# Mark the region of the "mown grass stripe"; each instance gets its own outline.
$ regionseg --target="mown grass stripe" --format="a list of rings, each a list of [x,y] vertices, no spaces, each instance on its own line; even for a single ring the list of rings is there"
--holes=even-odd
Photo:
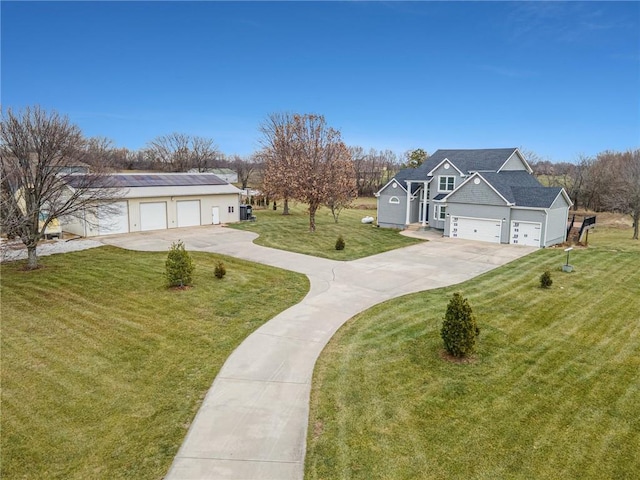
[[[195,287],[181,292],[166,290],[163,276],[166,253],[135,253],[106,246],[92,250],[42,258],[43,269],[33,272],[20,271],[24,262],[1,265],[2,324],[0,370],[2,378],[2,461],[0,468],[1,478],[128,479],[160,478],[165,474],[202,399],[227,356],[251,331],[306,294],[309,284],[305,276],[212,254],[193,253],[196,264]],[[216,260],[224,260],[228,275],[221,282],[212,276]]]
[[[632,453],[640,450],[640,364],[640,245],[622,237],[621,232],[601,230],[590,237],[594,247],[572,252],[573,274],[558,271],[565,259],[562,250],[545,249],[463,284],[408,296],[381,304],[347,322],[327,346],[315,370],[309,429],[317,420],[323,423],[322,432],[308,437],[306,478],[525,478],[634,478],[640,476],[640,459]],[[442,347],[439,330],[448,299],[453,291],[462,291],[476,311],[482,331],[476,363],[460,365],[443,362],[438,354]],[[539,289],[539,277],[548,267],[555,282],[550,290]],[[340,458],[338,467],[331,459]]]

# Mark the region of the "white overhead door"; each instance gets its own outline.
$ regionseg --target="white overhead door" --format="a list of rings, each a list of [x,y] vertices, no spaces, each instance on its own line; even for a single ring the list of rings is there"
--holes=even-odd
[[[453,238],[457,238],[482,241],[496,243],[500,243],[502,224],[501,220],[497,219],[482,219],[467,217],[452,216],[450,220],[450,227],[449,236]]]
[[[128,206],[127,201],[120,201],[108,205],[100,206],[98,210],[98,221],[99,225],[98,232],[99,235],[129,233],[129,223]]]
[[[197,226],[201,225],[200,200],[190,200],[188,201],[177,201],[177,221],[178,227]]]
[[[167,211],[166,202],[152,202],[148,203],[140,203],[140,229],[143,231],[165,229],[167,228]]]
[[[511,243],[521,245],[540,247],[541,231],[541,223],[531,222],[524,222],[512,221],[511,224],[510,235]]]

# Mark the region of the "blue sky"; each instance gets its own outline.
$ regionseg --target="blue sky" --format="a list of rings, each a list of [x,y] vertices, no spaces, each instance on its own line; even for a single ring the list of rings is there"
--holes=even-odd
[[[89,136],[109,137],[117,146],[138,149],[159,135],[177,132],[212,137],[223,153],[247,155],[260,147],[259,125],[270,112],[323,113],[331,126],[340,130],[346,144],[402,152],[411,149],[521,147],[553,161],[575,161],[578,155],[640,147],[640,2],[126,2],[1,2],[1,99],[3,108],[38,104],[65,114]]]

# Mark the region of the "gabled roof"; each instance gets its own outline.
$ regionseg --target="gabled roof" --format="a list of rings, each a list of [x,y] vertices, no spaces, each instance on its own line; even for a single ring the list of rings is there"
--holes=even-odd
[[[460,171],[466,174],[477,171],[485,172],[497,172],[507,161],[518,148],[511,148],[487,149],[456,149],[438,150],[428,157],[422,165],[415,169],[408,169],[402,170],[399,174],[409,170],[405,175],[410,175],[404,180],[424,180],[428,178],[430,173],[441,163],[446,159]]]
[[[557,197],[563,190],[559,187],[543,187],[534,176],[526,171],[503,171],[501,172],[491,172],[475,173],[459,187],[448,195],[447,198],[466,185],[475,177],[479,177],[483,179],[502,197],[511,205],[517,207],[542,208],[547,208],[551,207]]]
[[[407,191],[406,184],[406,180],[412,180],[411,175],[415,169],[411,168],[407,168],[400,171],[385,185],[376,193],[379,194],[383,190],[390,184],[395,181],[402,187],[405,192]],[[422,185],[418,184],[411,184],[411,195],[415,194],[416,192]]]

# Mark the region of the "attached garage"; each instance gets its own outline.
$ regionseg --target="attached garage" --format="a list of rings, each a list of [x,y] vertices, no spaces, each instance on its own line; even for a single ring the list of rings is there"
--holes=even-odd
[[[147,203],[140,203],[140,230],[143,231],[167,229],[167,206],[166,202],[151,202]]]
[[[468,217],[452,216],[450,222],[450,227],[449,236],[453,238],[457,238],[495,243],[500,243],[501,239],[502,221],[499,219],[484,219]]]
[[[180,227],[197,226],[201,225],[201,221],[200,200],[184,200],[177,202],[177,226]]]
[[[537,222],[532,222],[512,221],[510,231],[510,243],[515,244],[528,246],[541,247],[542,224]]]
[[[98,234],[100,235],[129,233],[129,214],[127,201],[120,201],[107,206],[103,206],[98,209],[98,215],[99,223]]]

